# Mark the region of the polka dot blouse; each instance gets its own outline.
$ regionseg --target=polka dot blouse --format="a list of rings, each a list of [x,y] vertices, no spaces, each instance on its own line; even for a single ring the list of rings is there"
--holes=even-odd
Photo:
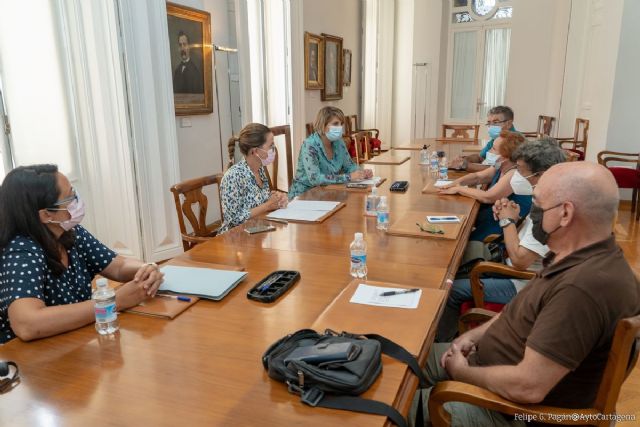
[[[82,226],[75,226],[76,240],[73,247],[69,251],[69,266],[61,275],[56,277],[47,266],[45,253],[38,243],[26,236],[17,236],[2,250],[0,260],[0,345],[15,337],[8,318],[8,307],[14,301],[21,298],[38,298],[49,306],[77,303],[91,299],[91,282],[94,276],[106,268],[116,256],[114,252],[101,243]]]

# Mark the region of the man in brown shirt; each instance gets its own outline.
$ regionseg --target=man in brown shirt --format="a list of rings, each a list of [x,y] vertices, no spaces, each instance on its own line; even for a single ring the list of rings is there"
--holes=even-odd
[[[592,404],[604,370],[616,325],[618,320],[640,314],[640,285],[626,261],[611,232],[618,205],[618,189],[610,172],[602,166],[586,162],[572,162],[553,166],[543,175],[534,191],[531,213],[534,237],[548,245],[552,253],[545,261],[545,268],[504,309],[489,322],[464,334],[450,344],[436,344],[430,354],[427,371],[434,384],[441,380],[452,379],[484,387],[510,400],[523,403],[541,403],[554,406],[574,408],[588,407]],[[444,406],[452,415],[453,425],[476,426],[520,426],[524,423],[472,405],[451,402]]]

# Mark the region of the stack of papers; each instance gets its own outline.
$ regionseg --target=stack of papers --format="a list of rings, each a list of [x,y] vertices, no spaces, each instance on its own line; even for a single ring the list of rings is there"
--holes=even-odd
[[[267,215],[267,218],[273,218],[287,220],[312,221],[317,221],[322,217],[337,207],[341,202],[327,201],[292,200],[286,208],[277,210],[272,212]]]
[[[422,292],[422,289],[415,292],[386,296],[381,296],[382,293],[390,291],[403,291],[404,289],[400,288],[396,288],[373,286],[360,283],[350,300],[351,303],[369,305],[389,307],[411,309],[417,309]]]
[[[380,181],[383,178],[379,177],[374,177],[370,179],[361,180],[356,182],[360,184],[373,185],[377,185]]]
[[[435,187],[442,187],[450,184],[454,181],[450,180],[437,180],[434,184]]]
[[[165,274],[164,281],[158,290],[161,291],[183,294],[194,295],[204,299],[220,300],[225,296],[239,283],[244,279],[247,273],[238,271],[220,270],[205,268],[185,267],[173,266],[169,265],[161,268],[161,271]]]

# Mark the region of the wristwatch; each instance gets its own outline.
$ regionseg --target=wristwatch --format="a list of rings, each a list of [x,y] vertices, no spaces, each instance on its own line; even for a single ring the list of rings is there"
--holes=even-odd
[[[510,218],[503,218],[499,220],[499,226],[502,228],[504,228],[511,224],[516,224],[516,222],[514,219]]]

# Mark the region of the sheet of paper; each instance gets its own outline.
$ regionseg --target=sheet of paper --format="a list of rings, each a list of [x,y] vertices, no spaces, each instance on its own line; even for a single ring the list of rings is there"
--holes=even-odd
[[[292,200],[288,205],[286,209],[299,210],[318,211],[322,211],[326,212],[330,211],[336,207],[340,202],[332,201],[322,201],[300,200]]]
[[[317,210],[294,209],[287,207],[287,208],[274,211],[268,214],[266,218],[271,218],[287,220],[312,221],[316,221],[329,211]]]
[[[185,294],[191,294],[208,298],[218,299],[222,297],[237,285],[247,274],[246,272],[225,270],[219,270],[206,268],[184,267],[168,265],[161,267],[161,271],[165,274],[164,280],[159,289],[162,291],[167,291]]]
[[[436,187],[442,187],[447,185],[453,182],[452,180],[437,180],[434,185]]]
[[[357,181],[357,183],[369,185],[377,185],[378,183],[382,178],[380,177],[374,177],[370,179],[360,180],[362,181]]]
[[[389,291],[400,291],[404,289],[400,288],[393,288],[374,286],[363,284],[359,284],[350,301],[351,303],[378,306],[399,308],[414,309],[418,308],[422,290],[414,292],[389,296],[381,296],[382,293]]]

